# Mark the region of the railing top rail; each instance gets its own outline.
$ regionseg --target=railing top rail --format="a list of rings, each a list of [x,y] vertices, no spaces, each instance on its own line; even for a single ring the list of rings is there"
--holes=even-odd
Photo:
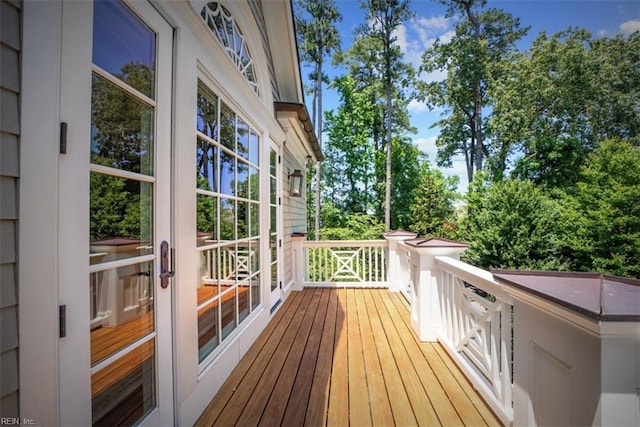
[[[462,261],[445,256],[435,256],[436,265],[440,268],[452,274],[494,296],[498,299],[512,305],[514,300],[511,295],[507,293],[502,284],[498,283],[494,278],[492,273],[474,266],[467,264]]]
[[[327,240],[313,241],[307,240],[303,242],[303,247],[384,247],[388,246],[387,240],[381,240]]]

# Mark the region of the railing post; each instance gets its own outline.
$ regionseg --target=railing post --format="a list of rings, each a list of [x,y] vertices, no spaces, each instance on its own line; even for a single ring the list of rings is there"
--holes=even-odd
[[[296,232],[291,235],[292,261],[293,265],[292,266],[293,270],[292,275],[294,281],[292,291],[302,291],[304,287],[304,281],[307,264],[303,244],[306,237],[306,233]]]
[[[389,291],[396,292],[400,291],[405,284],[401,283],[405,276],[401,271],[400,256],[397,243],[408,240],[413,239],[418,235],[415,233],[400,231],[392,231],[384,234],[384,238],[388,241],[388,256],[389,254],[388,263],[389,261],[388,270],[388,281]]]
[[[458,260],[460,255],[467,248],[467,244],[449,240],[433,238],[427,239],[420,238],[405,241],[407,246],[412,253],[411,260],[411,320],[412,326],[421,341],[435,342],[441,331],[443,322],[441,312],[438,287],[439,271],[435,265],[435,256],[447,256]]]

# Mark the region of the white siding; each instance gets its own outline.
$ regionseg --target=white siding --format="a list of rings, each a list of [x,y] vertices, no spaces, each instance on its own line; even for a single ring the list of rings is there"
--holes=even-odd
[[[283,177],[284,181],[283,186],[284,199],[283,204],[283,237],[284,257],[283,264],[284,282],[285,286],[293,280],[293,272],[292,267],[293,263],[291,247],[291,234],[298,232],[307,232],[306,227],[306,213],[305,209],[306,193],[306,188],[303,189],[302,197],[291,197],[288,175],[297,169],[301,170],[305,173],[305,168],[285,146],[283,154]]]

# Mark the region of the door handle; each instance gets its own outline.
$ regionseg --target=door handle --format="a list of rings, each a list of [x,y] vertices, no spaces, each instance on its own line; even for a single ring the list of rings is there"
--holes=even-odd
[[[169,263],[169,246],[167,241],[162,241],[160,248],[160,267],[161,271],[159,276],[161,280],[160,284],[163,289],[168,287],[170,278],[174,277],[175,272],[170,270]]]

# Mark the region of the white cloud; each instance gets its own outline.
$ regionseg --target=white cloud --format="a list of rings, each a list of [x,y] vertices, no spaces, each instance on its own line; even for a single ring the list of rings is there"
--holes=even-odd
[[[602,38],[603,37],[607,37],[608,33],[608,31],[606,30],[599,30],[598,32],[598,36]]]
[[[623,23],[619,27],[621,32],[625,35],[629,35],[633,33],[633,32],[640,31],[640,20],[631,20]]]
[[[412,99],[407,107],[409,112],[413,112],[417,113],[429,111],[429,109],[426,103]]]
[[[434,164],[436,159],[437,151],[436,142],[437,136],[428,136],[430,137],[416,139],[412,142],[423,152],[428,155],[429,161]]]

